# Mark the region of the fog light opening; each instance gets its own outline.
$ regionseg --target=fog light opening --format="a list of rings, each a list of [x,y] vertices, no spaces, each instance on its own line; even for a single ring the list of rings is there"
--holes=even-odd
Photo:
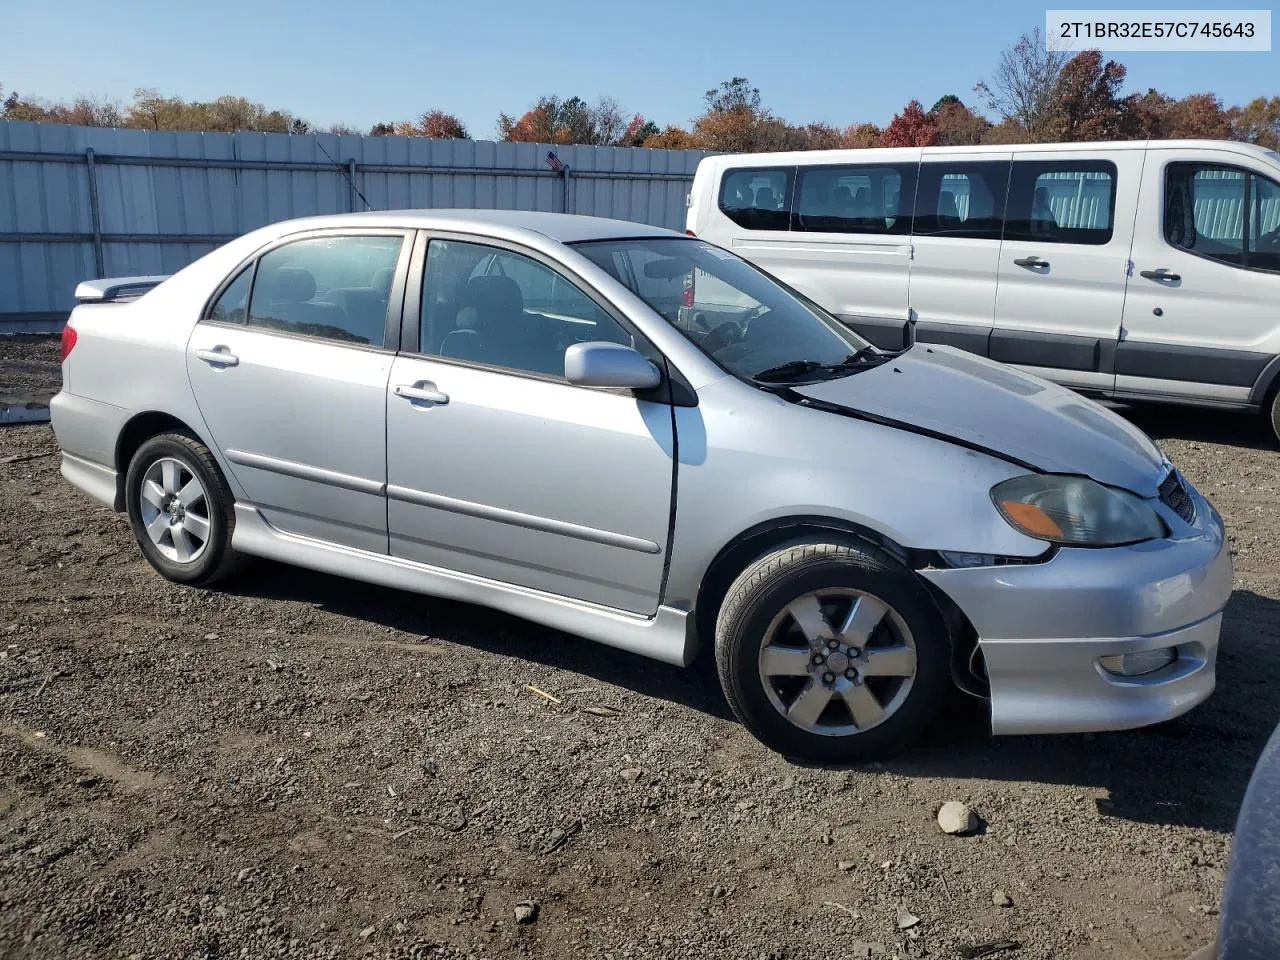
[[[1107,673],[1117,676],[1130,677],[1141,676],[1155,672],[1173,663],[1177,658],[1177,650],[1174,646],[1153,650],[1101,657],[1098,662]]]

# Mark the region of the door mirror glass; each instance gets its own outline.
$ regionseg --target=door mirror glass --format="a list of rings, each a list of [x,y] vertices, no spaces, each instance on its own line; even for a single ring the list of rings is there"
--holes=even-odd
[[[647,389],[658,386],[661,381],[661,375],[657,367],[633,348],[609,342],[596,341],[574,344],[568,347],[564,356],[564,377],[571,383],[582,386],[635,389]]]

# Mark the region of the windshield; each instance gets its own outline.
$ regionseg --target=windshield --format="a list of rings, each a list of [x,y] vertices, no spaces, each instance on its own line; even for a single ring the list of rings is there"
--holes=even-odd
[[[843,373],[854,372],[849,365],[861,354],[875,352],[866,342],[816,305],[735,255],[697,239],[652,238],[575,243],[574,247],[621,282],[722,366],[742,378],[793,382],[799,379],[817,379],[838,368]]]

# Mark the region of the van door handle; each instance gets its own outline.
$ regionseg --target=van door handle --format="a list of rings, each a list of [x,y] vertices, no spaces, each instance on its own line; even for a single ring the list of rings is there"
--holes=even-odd
[[[1144,270],[1140,271],[1140,276],[1147,279],[1155,281],[1161,281],[1178,282],[1182,279],[1179,274],[1168,272],[1162,268],[1155,270]]]
[[[1028,256],[1030,257],[1017,258],[1013,261],[1015,265],[1034,269],[1039,268],[1048,268],[1050,265],[1049,261],[1040,258],[1036,256]]]
[[[195,351],[195,357],[213,366],[224,367],[233,367],[238,365],[239,361],[238,357],[230,352],[224,345],[211,350],[205,349],[199,349]]]
[[[440,405],[446,405],[449,401],[449,396],[435,389],[435,384],[428,381],[424,381],[414,385],[398,384],[394,386],[393,391],[397,396],[413,401],[417,401]]]

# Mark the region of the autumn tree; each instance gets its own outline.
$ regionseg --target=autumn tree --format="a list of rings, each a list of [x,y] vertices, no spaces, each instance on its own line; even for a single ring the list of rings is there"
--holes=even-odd
[[[929,111],[929,115],[933,120],[937,133],[934,143],[942,146],[979,145],[992,125],[985,117],[975,113],[953,94],[939,99]]]
[[[669,124],[659,132],[652,134],[643,140],[641,145],[645,148],[679,150],[706,149],[706,144],[694,133],[678,126]]]
[[[1258,97],[1236,110],[1230,120],[1232,138],[1258,144],[1272,150],[1280,150],[1280,96],[1270,98]]]
[[[469,135],[465,126],[456,116],[438,109],[433,109],[424,113],[418,118],[416,126],[418,136],[434,139],[470,139]]]
[[[1041,133],[1049,142],[1115,140],[1121,133],[1126,108],[1118,95],[1126,75],[1126,67],[1112,59],[1104,63],[1099,50],[1086,50],[1079,53],[1064,65],[1053,88],[1052,106],[1041,126]]]
[[[645,118],[637,112],[633,117],[623,134],[619,146],[638,147],[644,144],[646,140],[659,134],[660,128],[652,121]]]
[[[806,149],[816,150],[839,149],[842,145],[842,131],[829,124],[821,122],[811,122],[802,128]]]
[[[881,145],[887,147],[924,147],[934,145],[937,140],[938,132],[934,119],[927,114],[918,100],[912,99],[900,113],[896,114],[882,135]]]
[[[608,97],[602,97],[593,105],[576,96],[565,99],[554,96],[545,96],[540,98],[531,109],[516,119],[504,113],[499,116],[498,125],[500,137],[503,141],[520,142],[539,142],[560,144],[619,145],[629,125],[616,101]]]
[[[1066,52],[1050,47],[1038,27],[1021,36],[1017,43],[1003,51],[996,69],[990,80],[979,80],[974,89],[983,99],[987,107],[1005,121],[1010,121],[1023,129],[1032,140],[1046,139],[1056,99],[1058,78],[1069,57]]]
[[[884,133],[878,126],[872,123],[855,123],[845,128],[841,135],[840,147],[845,148],[873,148],[881,146],[881,139]]]

